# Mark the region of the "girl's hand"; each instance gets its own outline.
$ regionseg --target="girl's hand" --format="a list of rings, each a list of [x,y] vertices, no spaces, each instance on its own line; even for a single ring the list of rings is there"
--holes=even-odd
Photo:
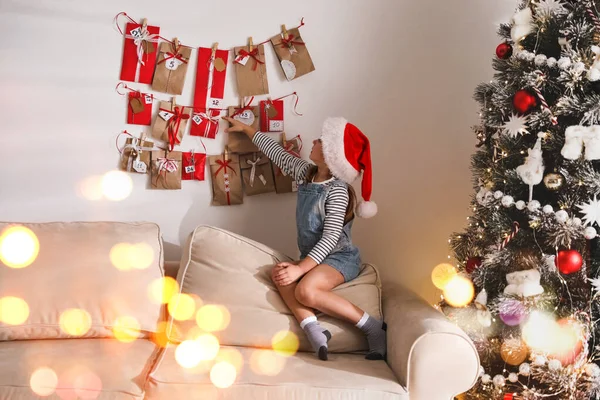
[[[252,139],[255,133],[256,133],[256,129],[252,128],[252,127],[230,117],[223,116],[222,118],[231,124],[231,126],[225,129],[225,133],[236,132],[243,133],[247,134]]]
[[[283,262],[278,264],[273,268],[272,273],[272,278],[275,283],[279,286],[286,286],[300,279],[305,273],[303,269],[299,266],[295,264],[287,262]]]

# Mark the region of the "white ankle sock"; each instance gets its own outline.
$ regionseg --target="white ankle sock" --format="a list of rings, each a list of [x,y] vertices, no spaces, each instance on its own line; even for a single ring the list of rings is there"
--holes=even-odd
[[[366,322],[369,318],[369,314],[366,312],[365,311],[363,315],[356,325],[356,327],[361,328],[363,327]]]
[[[304,328],[308,323],[312,322],[316,322],[317,320],[316,316],[310,316],[301,321],[300,324],[301,329],[305,329]]]

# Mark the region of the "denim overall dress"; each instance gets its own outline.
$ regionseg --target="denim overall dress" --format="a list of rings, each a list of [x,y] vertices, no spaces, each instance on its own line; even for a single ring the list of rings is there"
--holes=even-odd
[[[322,183],[301,183],[298,188],[298,197],[296,213],[298,244],[302,259],[306,257],[321,238],[323,234],[325,215],[325,201],[330,190],[335,186],[344,186],[347,190],[347,184],[341,180],[335,179],[330,182]],[[328,265],[339,271],[347,282],[357,277],[360,272],[361,261],[358,248],[352,244],[351,235],[352,220],[345,225],[336,245],[332,252],[320,263]]]

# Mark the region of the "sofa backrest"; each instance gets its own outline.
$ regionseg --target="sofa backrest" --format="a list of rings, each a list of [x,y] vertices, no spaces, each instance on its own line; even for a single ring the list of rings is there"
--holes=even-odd
[[[148,292],[150,285],[163,277],[163,247],[159,226],[151,223],[87,222],[13,223],[1,222],[0,235],[15,226],[25,227],[33,233],[39,244],[39,252],[33,263],[23,268],[14,269],[0,261],[0,340],[68,338],[77,337],[112,337],[116,333],[125,330],[129,336],[141,337],[157,330],[158,323],[164,316],[164,307],[151,301]],[[14,310],[7,307],[15,304],[23,309]],[[14,313],[21,313],[24,318],[21,322]]]
[[[293,316],[283,301],[270,277],[271,267],[281,261],[291,261],[287,256],[255,241],[215,227],[200,226],[193,231],[184,247],[177,278],[181,293],[194,299],[197,306],[207,305],[223,307],[229,312],[229,324],[225,329],[214,332],[222,345],[231,345],[268,348],[272,346],[273,338],[280,332],[293,332],[298,338],[300,351],[310,351],[311,347]],[[359,277],[338,287],[335,291],[375,317],[381,318],[380,282],[376,268],[365,264]],[[368,349],[364,335],[351,324],[323,315],[318,315],[323,327],[330,330],[333,336],[328,345],[331,352],[363,351]],[[170,339],[176,342],[195,338],[199,334],[198,323],[203,326],[203,321],[197,321],[205,314],[197,313],[184,320],[174,320],[169,335]],[[179,315],[176,300],[171,311]],[[184,305],[188,308],[190,302],[186,301]]]

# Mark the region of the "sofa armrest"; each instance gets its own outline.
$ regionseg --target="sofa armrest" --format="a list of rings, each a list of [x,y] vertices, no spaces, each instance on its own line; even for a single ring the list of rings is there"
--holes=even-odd
[[[401,285],[390,284],[384,287],[383,300],[384,319],[387,324],[387,361],[400,383],[406,386],[411,400],[450,400],[454,396],[466,391],[474,385],[478,377],[480,363],[478,354],[472,342],[464,332],[419,296]]]

